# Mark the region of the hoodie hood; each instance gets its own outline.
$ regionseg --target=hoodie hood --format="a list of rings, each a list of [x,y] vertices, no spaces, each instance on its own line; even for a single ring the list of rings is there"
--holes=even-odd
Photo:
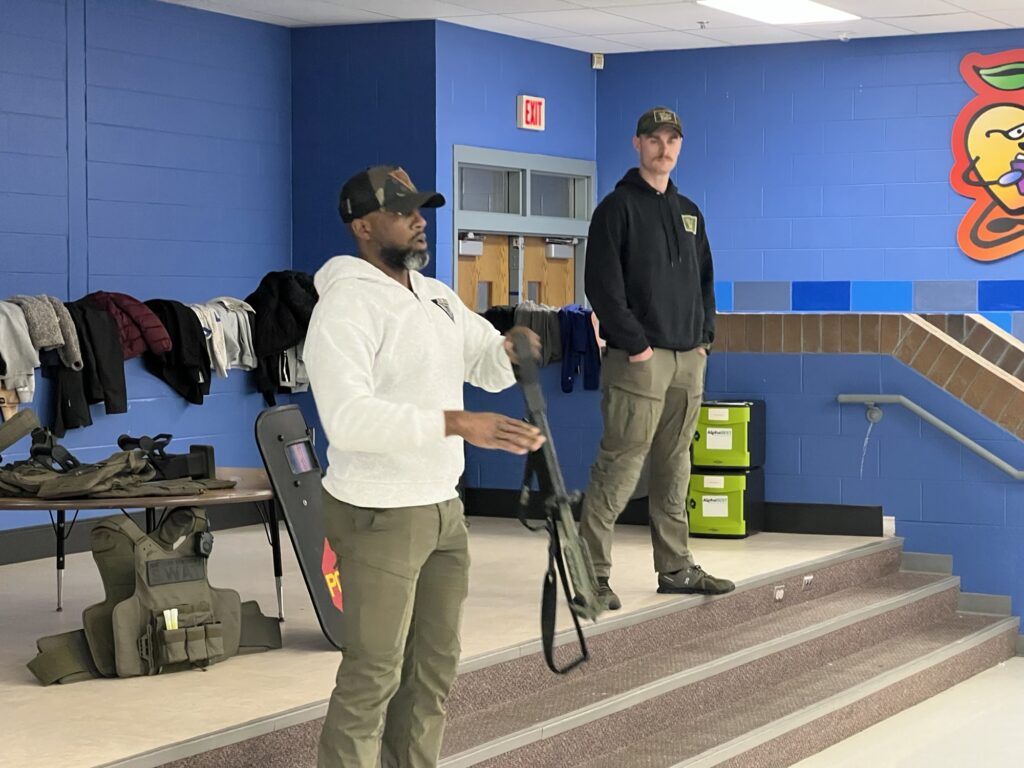
[[[616,189],[623,187],[634,187],[653,195],[657,195],[661,194],[648,183],[641,175],[638,168],[633,167],[616,183]],[[667,188],[664,194],[677,194],[677,189],[670,177]]]
[[[324,294],[331,286],[340,281],[354,280],[401,287],[397,282],[373,265],[358,256],[341,255],[330,258],[314,275],[314,285],[319,295]]]

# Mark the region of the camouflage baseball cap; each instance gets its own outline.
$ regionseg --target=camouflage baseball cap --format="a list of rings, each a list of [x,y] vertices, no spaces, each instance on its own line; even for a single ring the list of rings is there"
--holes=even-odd
[[[676,113],[667,107],[658,106],[647,111],[640,117],[637,124],[636,135],[640,136],[653,133],[663,127],[674,128],[682,137],[683,133],[681,123]]]
[[[417,190],[406,172],[401,167],[390,165],[379,165],[368,168],[346,181],[340,193],[339,212],[343,221],[347,223],[378,210],[400,213],[409,213],[418,208],[435,208],[445,205],[445,198],[437,192],[421,192]]]

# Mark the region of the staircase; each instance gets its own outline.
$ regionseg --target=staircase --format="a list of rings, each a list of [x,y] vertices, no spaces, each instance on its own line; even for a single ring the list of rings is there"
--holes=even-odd
[[[901,540],[890,537],[841,555],[743,582],[735,592],[715,598],[688,597],[635,614],[607,615],[590,632],[591,660],[576,672],[561,677],[548,672],[538,651],[510,658],[505,653],[467,662],[449,699],[449,720],[441,764],[446,768],[666,768],[678,766],[723,766],[745,768],[790,765],[1014,655],[1019,619],[1009,616],[1009,599],[961,593],[948,557],[902,553]],[[313,766],[320,721],[311,721],[178,762],[173,766]]]

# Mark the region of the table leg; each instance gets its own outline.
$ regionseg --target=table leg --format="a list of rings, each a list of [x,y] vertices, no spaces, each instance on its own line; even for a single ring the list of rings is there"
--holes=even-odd
[[[279,620],[284,621],[283,605],[284,601],[283,594],[283,571],[281,555],[281,540],[276,500],[271,500],[268,504],[268,519],[277,597]]]
[[[63,510],[56,510],[56,557],[57,579],[57,605],[56,610],[60,613],[63,609],[62,604],[63,582],[65,563],[66,519],[66,512]]]

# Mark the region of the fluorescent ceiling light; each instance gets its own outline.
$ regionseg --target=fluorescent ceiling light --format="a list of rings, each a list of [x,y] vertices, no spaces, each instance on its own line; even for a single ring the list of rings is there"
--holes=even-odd
[[[770,24],[793,24],[831,22],[858,20],[858,16],[832,8],[812,0],[745,0],[698,0],[698,4],[722,11]]]

